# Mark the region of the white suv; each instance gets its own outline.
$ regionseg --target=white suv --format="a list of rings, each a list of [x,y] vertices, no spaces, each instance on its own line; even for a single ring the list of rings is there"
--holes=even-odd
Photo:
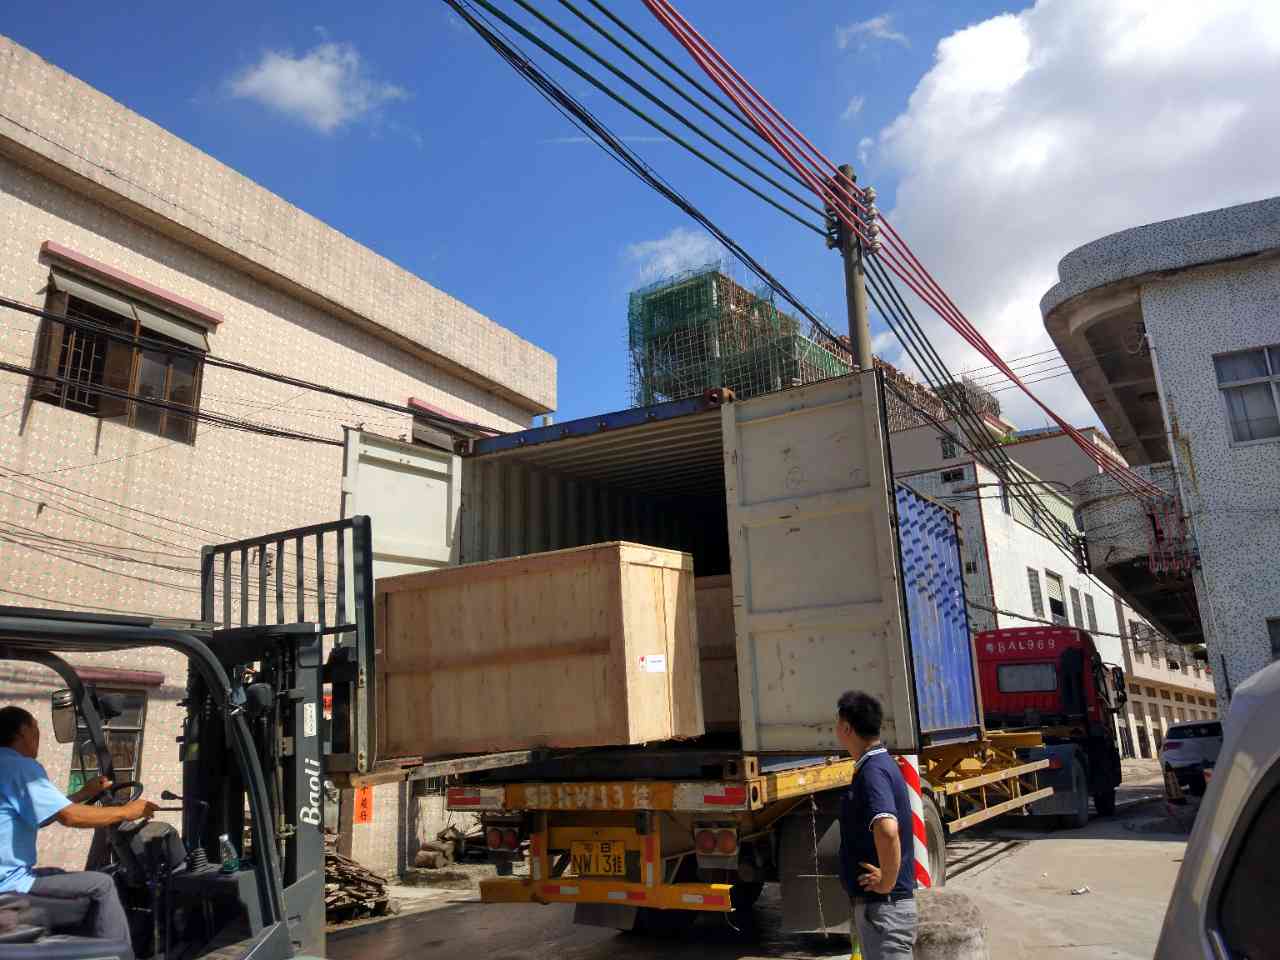
[[[1180,786],[1196,795],[1203,794],[1205,787],[1204,768],[1214,766],[1222,745],[1222,726],[1220,720],[1208,721],[1190,721],[1173,724],[1167,730],[1160,752],[1161,771],[1174,773]]]

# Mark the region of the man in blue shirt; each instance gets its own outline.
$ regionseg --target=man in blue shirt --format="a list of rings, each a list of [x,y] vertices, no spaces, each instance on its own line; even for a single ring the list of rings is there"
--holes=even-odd
[[[914,897],[914,848],[908,788],[895,760],[879,741],[884,710],[874,697],[859,691],[848,691],[838,699],[837,737],[856,762],[854,777],[841,802],[840,877],[852,901],[855,928],[864,960],[911,959],[918,917]]]
[[[0,892],[16,892],[44,898],[59,899],[87,897],[94,903],[87,921],[87,935],[129,943],[128,923],[112,878],[102,872],[68,872],[52,868],[35,868],[37,830],[56,820],[64,826],[93,829],[153,816],[157,806],[142,799],[118,806],[98,807],[82,803],[112,786],[105,777],[98,777],[69,798],[51,783],[43,767],[36,760],[40,743],[40,731],[34,716],[17,706],[0,708]]]

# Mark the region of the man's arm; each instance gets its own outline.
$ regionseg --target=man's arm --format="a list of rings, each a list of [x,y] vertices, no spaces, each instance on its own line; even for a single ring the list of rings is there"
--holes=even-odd
[[[89,780],[78,790],[68,795],[68,799],[73,803],[82,804],[95,798],[113,785],[111,780],[104,776],[98,776]]]
[[[873,823],[872,828],[877,856],[880,867],[880,883],[875,889],[875,893],[884,894],[891,892],[896,882],[901,866],[901,849],[899,839],[899,825],[895,816],[886,816],[878,819]]]
[[[142,799],[118,806],[108,806],[104,807],[75,803],[66,805],[56,814],[55,819],[64,826],[76,828],[91,828],[108,827],[132,820],[150,818],[157,809],[156,805]]]

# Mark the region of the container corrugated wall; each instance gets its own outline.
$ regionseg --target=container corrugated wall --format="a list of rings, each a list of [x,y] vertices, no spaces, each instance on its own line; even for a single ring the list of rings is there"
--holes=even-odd
[[[895,491],[904,590],[920,732],[923,744],[971,740],[980,731],[980,722],[972,644],[965,602],[962,564],[956,514],[899,483]]]

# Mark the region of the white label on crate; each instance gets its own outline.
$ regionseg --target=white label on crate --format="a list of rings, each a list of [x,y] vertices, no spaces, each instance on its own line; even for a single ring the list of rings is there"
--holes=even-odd
[[[303,704],[303,735],[306,737],[314,737],[317,732],[317,711],[315,702],[307,702]]]
[[[641,671],[655,673],[665,673],[667,669],[666,656],[661,654],[641,655],[640,660]]]

